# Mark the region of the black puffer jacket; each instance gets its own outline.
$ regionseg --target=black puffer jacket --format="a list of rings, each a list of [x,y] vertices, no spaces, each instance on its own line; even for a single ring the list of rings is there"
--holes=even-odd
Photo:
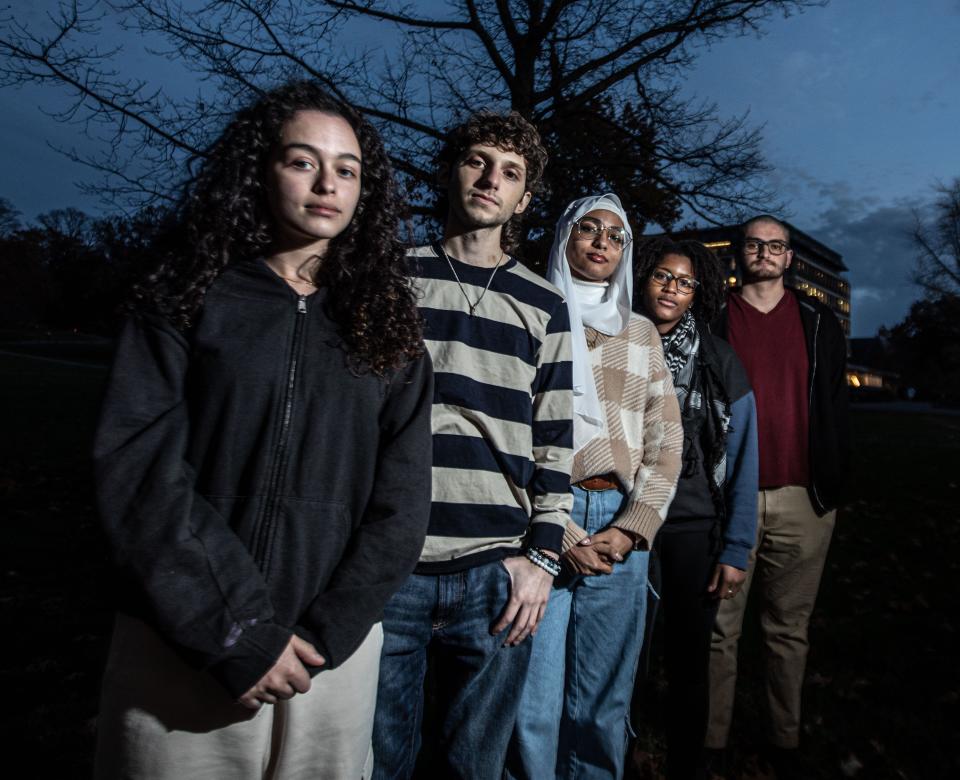
[[[787,294],[795,295],[798,301],[802,325],[806,338],[809,367],[809,450],[811,483],[808,490],[812,505],[818,514],[822,515],[838,506],[841,501],[849,460],[849,439],[847,414],[846,341],[839,321],[829,308],[813,298],[787,290]],[[713,333],[727,339],[728,313],[726,305],[712,325]]]
[[[161,318],[141,317],[129,321],[120,338],[94,447],[99,509],[115,559],[127,584],[121,608],[149,621],[187,660],[210,671],[237,698],[273,666],[293,632],[314,644],[332,669],[348,658],[381,616],[385,602],[411,572],[421,552],[430,510],[432,370],[426,356],[388,379],[351,373],[323,305],[324,291],[300,298],[260,260],[229,269],[210,288],[196,326],[183,335]]]

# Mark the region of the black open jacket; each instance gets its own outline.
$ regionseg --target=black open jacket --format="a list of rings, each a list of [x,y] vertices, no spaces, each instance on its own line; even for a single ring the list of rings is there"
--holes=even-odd
[[[787,294],[796,295],[806,341],[809,366],[808,394],[809,398],[809,470],[811,481],[808,491],[812,505],[819,516],[839,506],[841,498],[849,460],[849,438],[847,414],[846,343],[840,323],[830,309],[812,297],[797,294],[788,288]],[[725,305],[711,327],[713,332],[723,338],[727,339],[728,311]]]
[[[121,334],[95,442],[95,461],[99,508],[106,534],[123,580],[121,609],[145,619],[188,661],[210,672],[237,698],[270,669],[294,633],[314,644],[331,669],[349,658],[381,616],[386,601],[411,572],[422,550],[430,509],[432,371],[427,355],[386,379],[351,372],[333,325],[323,310],[324,291],[301,298],[259,260],[228,269],[211,285],[195,326],[181,334],[161,317],[141,316],[129,320]]]

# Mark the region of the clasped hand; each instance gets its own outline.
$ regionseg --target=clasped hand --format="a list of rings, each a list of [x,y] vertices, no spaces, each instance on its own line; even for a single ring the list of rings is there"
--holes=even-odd
[[[274,704],[279,700],[289,699],[298,693],[306,693],[311,688],[311,678],[306,666],[324,666],[325,660],[311,644],[293,634],[282,653],[271,669],[238,700],[240,704],[252,710],[258,709],[264,704]]]
[[[575,573],[590,576],[612,573],[614,564],[621,563],[634,546],[634,540],[631,535],[617,527],[611,526],[582,540],[564,553],[564,559]]]

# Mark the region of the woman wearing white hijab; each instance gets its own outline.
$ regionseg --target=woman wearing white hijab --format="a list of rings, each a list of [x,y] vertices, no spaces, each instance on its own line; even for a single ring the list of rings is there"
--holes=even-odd
[[[628,731],[627,720],[635,670],[643,639],[646,598],[648,551],[673,497],[679,472],[683,436],[678,406],[657,331],[649,320],[632,312],[632,234],[626,214],[616,194],[607,194],[573,201],[558,222],[546,277],[566,294],[573,334],[574,434],[576,452],[573,473],[574,507],[564,540],[564,572],[556,579],[545,616],[537,631],[506,774],[515,778],[621,778]]]

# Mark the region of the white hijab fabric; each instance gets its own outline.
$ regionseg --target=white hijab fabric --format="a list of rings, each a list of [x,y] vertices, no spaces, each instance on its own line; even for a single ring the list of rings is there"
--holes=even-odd
[[[608,193],[603,195],[584,198],[572,202],[558,221],[547,267],[547,279],[562,291],[567,303],[571,325],[572,341],[574,409],[574,450],[578,451],[604,429],[603,409],[599,400],[583,327],[590,327],[606,335],[615,335],[626,329],[630,318],[633,288],[632,259],[632,233],[627,216],[616,194]],[[589,303],[576,287],[566,256],[566,247],[575,222],[589,212],[601,209],[613,212],[619,216],[631,241],[625,249],[619,265],[611,277],[599,303]]]

